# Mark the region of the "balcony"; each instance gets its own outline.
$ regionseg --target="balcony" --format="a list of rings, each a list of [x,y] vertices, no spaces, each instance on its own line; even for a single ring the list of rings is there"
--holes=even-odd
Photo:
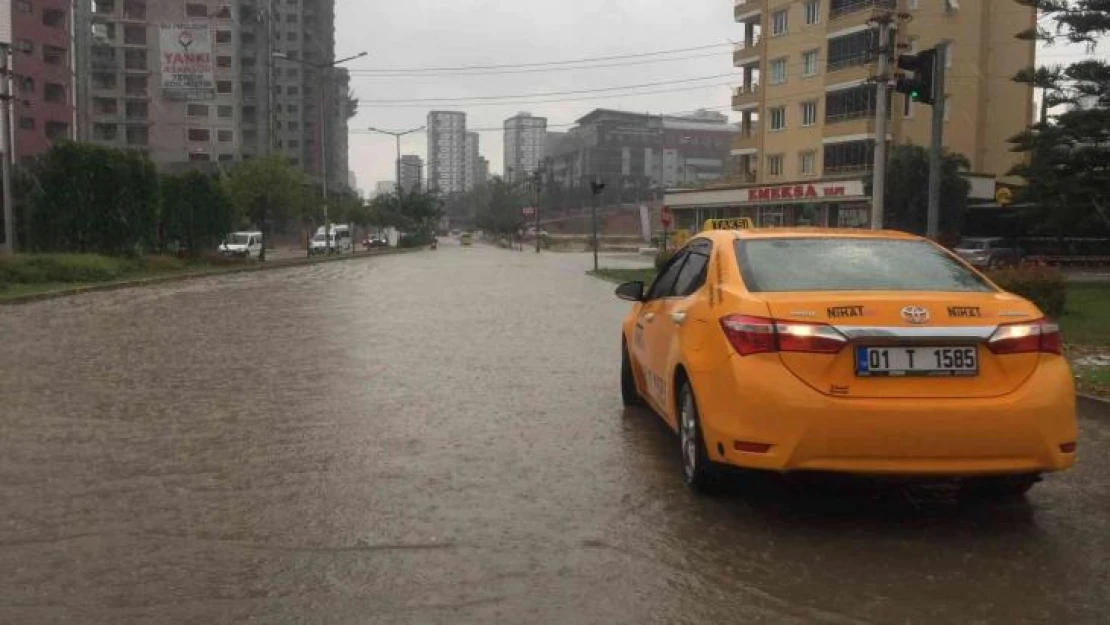
[[[734,17],[737,22],[741,22],[746,21],[747,16],[763,11],[766,4],[766,0],[735,0],[734,7]]]
[[[758,82],[753,82],[752,84],[736,88],[732,97],[732,106],[734,110],[741,110],[758,104],[760,99],[760,86]]]
[[[829,11],[829,18],[830,22],[853,16],[864,16],[863,22],[870,18],[876,10],[892,11],[897,9],[897,0],[832,0]],[[837,23],[837,27],[850,25]]]
[[[752,149],[758,149],[761,132],[761,123],[757,120],[749,119],[739,124],[740,131],[733,137],[732,148],[735,150]]]
[[[750,41],[735,43],[734,52],[734,66],[739,67],[761,58],[763,54],[764,44],[762,37],[756,37]]]

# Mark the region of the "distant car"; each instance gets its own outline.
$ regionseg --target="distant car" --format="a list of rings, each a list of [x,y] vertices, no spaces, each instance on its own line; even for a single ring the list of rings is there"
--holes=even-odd
[[[537,231],[535,227],[530,227],[525,230],[524,235],[529,238],[534,238]],[[545,230],[541,229],[539,233],[541,237],[548,237],[549,233]]]
[[[1014,241],[999,237],[983,237],[981,238],[966,238],[962,240],[955,246],[953,251],[964,260],[975,267],[989,269],[1020,264],[1023,256],[1023,252]]]
[[[666,263],[650,286],[638,281],[620,285],[617,296],[635,302],[622,327],[621,393],[625,404],[647,403],[679,434],[684,481],[694,490],[706,488],[719,464],[782,472],[814,471],[896,476],[956,482],[968,495],[1021,496],[1046,473],[1065,470],[1074,464],[1077,434],[1074,382],[1063,348],[1059,328],[1029,301],[1004,292],[942,248],[925,239],[897,232],[773,228],[705,231],[695,236]]]
[[[219,253],[226,257],[231,257],[249,259],[259,259],[262,249],[262,232],[252,231],[249,232],[237,232],[230,234],[218,248]]]
[[[389,241],[385,234],[379,233],[365,237],[363,241],[363,246],[367,249],[375,249],[389,246]]]
[[[463,246],[468,246],[472,245],[473,239],[473,235],[469,232],[463,232],[460,237],[460,241]]]

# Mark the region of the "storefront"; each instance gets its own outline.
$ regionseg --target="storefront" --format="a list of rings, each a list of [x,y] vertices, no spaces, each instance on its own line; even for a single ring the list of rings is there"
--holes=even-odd
[[[667,192],[664,204],[670,208],[674,216],[676,229],[697,232],[706,220],[745,217],[752,219],[757,227],[779,227],[802,226],[855,228],[867,228],[870,220],[870,199],[865,193],[864,181],[860,180],[846,180],[757,186],[746,186],[701,190],[679,190]]]

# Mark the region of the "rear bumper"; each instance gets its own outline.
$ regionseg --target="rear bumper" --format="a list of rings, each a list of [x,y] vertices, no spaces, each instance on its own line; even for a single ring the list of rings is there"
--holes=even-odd
[[[1067,469],[1075,463],[1075,453],[1062,453],[1060,445],[1077,441],[1074,385],[1064,358],[1044,355],[1036,371],[1017,391],[1002,397],[979,399],[858,399],[827,396],[817,392],[782,367],[760,367],[757,377],[740,356],[733,356],[725,367],[695,375],[694,386],[709,454],[715,461],[745,467],[782,471],[826,471],[877,475],[958,476],[1049,472]],[[766,454],[736,451],[736,441],[771,445]]]

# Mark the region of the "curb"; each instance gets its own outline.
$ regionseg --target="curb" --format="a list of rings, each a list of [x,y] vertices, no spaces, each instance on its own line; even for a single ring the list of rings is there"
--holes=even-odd
[[[1080,400],[1099,405],[1107,409],[1110,409],[1110,398],[1101,397],[1084,393],[1077,393],[1077,399]]]
[[[57,290],[31,294],[4,299],[0,299],[0,306],[13,306],[55,299],[88,293],[112,291],[186,281],[203,278],[252,272],[291,268],[333,262],[339,262],[423,251],[424,247],[400,249],[396,248],[387,251],[377,252],[359,252],[346,256],[338,256],[318,258],[300,258],[266,262],[197,272],[190,272],[100,284],[80,285]]]

